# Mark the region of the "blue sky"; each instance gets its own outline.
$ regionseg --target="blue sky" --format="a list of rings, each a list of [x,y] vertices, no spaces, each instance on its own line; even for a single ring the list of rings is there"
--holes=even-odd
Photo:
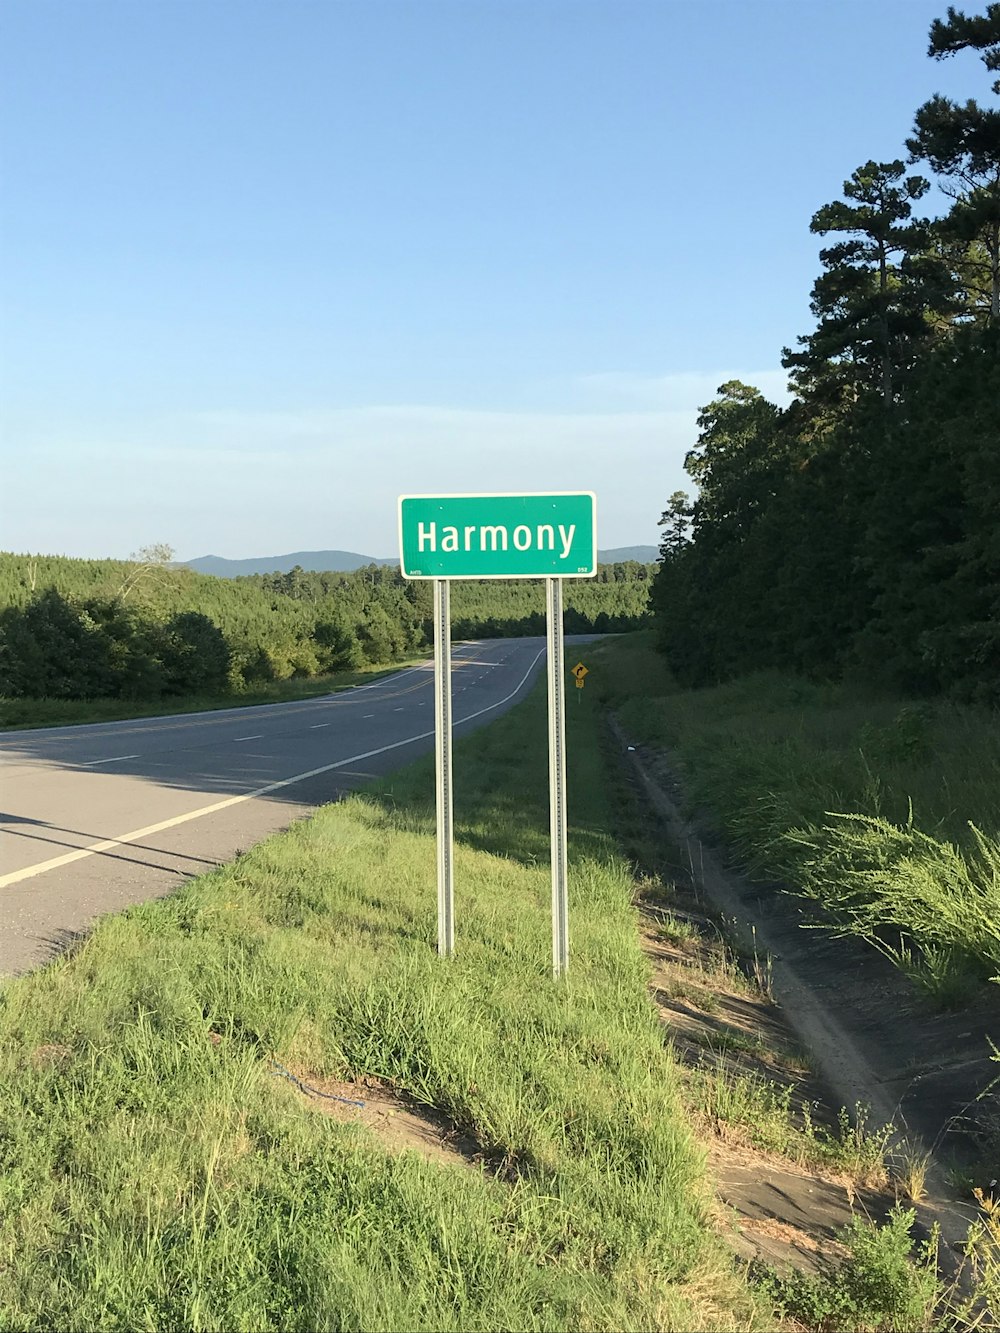
[[[695,436],[695,413],[723,380],[739,376],[781,395],[780,348],[811,327],[807,303],[821,241],[808,233],[809,217],[863,160],[901,156],[915,108],[934,92],[985,97],[988,82],[974,56],[936,63],[926,57],[928,26],[947,6],[922,0],[344,0],[5,0],[0,11],[2,472],[0,548],[116,557],[156,540],[171,543],[182,559],[210,552],[236,557],[331,547],[394,555],[396,495],[406,492],[591,489],[598,493],[600,546],[649,543]]]

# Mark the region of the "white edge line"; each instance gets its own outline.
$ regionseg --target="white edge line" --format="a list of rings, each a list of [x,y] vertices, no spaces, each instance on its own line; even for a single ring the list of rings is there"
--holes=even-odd
[[[97,766],[110,763],[119,762],[140,757],[137,753],[132,755],[117,756],[100,760],[83,762],[76,766],[82,768]]]
[[[305,780],[405,746],[434,735],[432,730],[397,742],[349,757],[267,785],[248,793],[244,793],[113,838],[101,841],[0,877],[0,889],[45,872],[134,841],[261,796]],[[454,725],[465,723],[496,709],[514,698],[524,685],[539,659],[546,650],[541,648],[514,690],[504,698],[457,721]]]
[[[411,672],[426,670],[433,666],[432,662],[404,667],[368,685],[346,687],[326,695],[320,695],[298,700],[276,701],[272,703],[209,709],[186,713],[157,715],[117,719],[103,722],[69,724],[24,729],[0,728],[0,745],[22,738],[45,738],[63,733],[79,733],[87,729],[97,731],[128,728],[142,729],[148,724],[160,722],[192,723],[205,718],[219,718],[241,714],[249,719],[255,714],[266,710],[299,708],[351,697],[355,693],[375,688],[388,682],[395,681]]]

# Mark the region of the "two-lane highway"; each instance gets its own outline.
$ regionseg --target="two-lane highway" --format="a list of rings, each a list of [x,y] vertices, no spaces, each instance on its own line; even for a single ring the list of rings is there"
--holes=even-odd
[[[429,662],[342,693],[306,701],[112,723],[0,733],[0,762],[3,766],[0,867],[0,976],[35,966],[86,929],[98,915],[169,892],[184,878],[216,866],[321,804],[434,748],[433,664]],[[456,644],[453,649],[453,722],[458,736],[493,720],[525,696],[545,658],[544,638]]]

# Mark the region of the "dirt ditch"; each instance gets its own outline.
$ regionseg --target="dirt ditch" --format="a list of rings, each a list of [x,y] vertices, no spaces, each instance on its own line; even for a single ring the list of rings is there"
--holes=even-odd
[[[806,1266],[856,1210],[883,1217],[894,1197],[906,1197],[907,1170],[916,1163],[923,1198],[916,1211],[924,1227],[940,1222],[947,1268],[961,1267],[960,1247],[977,1212],[971,1186],[992,1190],[1000,1173],[1000,1135],[993,1130],[996,1098],[980,1096],[1000,1071],[991,1058],[990,1033],[1000,1037],[1000,992],[994,987],[973,1011],[937,1014],[899,971],[862,943],[809,928],[805,904],[776,887],[755,885],[723,864],[723,854],[697,825],[680,814],[680,794],[667,756],[630,741],[613,721],[612,729],[632,783],[652,816],[657,837],[671,844],[689,873],[669,908],[700,924],[702,941],[723,930],[759,974],[756,1000],[738,985],[727,991],[723,977],[705,978],[702,992],[715,998],[698,1003],[698,940],[682,939],[665,947],[653,904],[644,907],[644,940],[655,969],[655,998],[682,1061],[704,1067],[706,1056],[730,1071],[749,1071],[791,1092],[828,1122],[837,1107],[867,1106],[869,1129],[893,1126],[887,1156],[896,1179],[883,1189],[866,1192],[848,1181],[798,1167],[720,1134],[713,1139],[713,1163],[722,1202],[731,1210],[736,1248],[751,1257]],[[686,968],[688,982],[677,981],[678,968]],[[795,1051],[807,1053],[796,1066]]]
[[[652,994],[677,1058],[692,1072],[733,1085],[773,1089],[779,1105],[785,1090],[795,1108],[809,1107],[818,1125],[832,1134],[836,1123],[821,1079],[814,1074],[780,1008],[735,969],[710,917],[701,912],[691,896],[676,890],[670,894],[669,908],[647,896],[640,902],[642,947],[653,964]],[[820,1272],[825,1262],[845,1253],[836,1236],[858,1213],[881,1220],[897,1198],[874,1163],[868,1170],[824,1172],[787,1158],[788,1144],[760,1147],[758,1134],[731,1118],[712,1114],[712,1097],[691,1096],[692,1109],[709,1144],[709,1166],[720,1202],[717,1224],[739,1257],[778,1268]],[[686,927],[680,939],[671,937],[678,918]],[[792,1117],[803,1128],[802,1112]]]

